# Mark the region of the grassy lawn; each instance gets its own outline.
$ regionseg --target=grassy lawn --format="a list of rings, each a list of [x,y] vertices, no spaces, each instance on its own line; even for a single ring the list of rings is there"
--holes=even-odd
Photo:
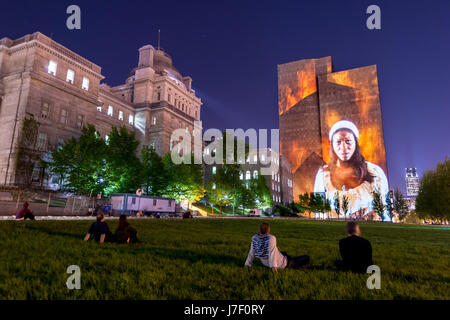
[[[248,251],[251,237],[256,231],[261,219],[206,219],[178,220],[150,219],[146,220],[132,220],[131,224],[137,228],[139,237],[146,243],[129,246],[125,245],[86,243],[81,240],[92,221],[0,221],[0,299],[450,299],[450,229],[376,223],[361,223],[362,235],[372,241],[374,263],[381,267],[381,290],[369,290],[366,286],[367,275],[358,275],[333,271],[330,267],[338,256],[338,240],[344,236],[344,222],[287,220],[271,220],[271,229],[277,240],[279,249],[291,255],[309,254],[315,267],[311,270],[280,270],[278,274],[274,274],[255,260],[255,267],[243,268]],[[65,284],[68,276],[65,271],[69,265],[78,265],[81,269],[81,290],[68,290]],[[115,229],[118,220],[108,221],[111,230]]]

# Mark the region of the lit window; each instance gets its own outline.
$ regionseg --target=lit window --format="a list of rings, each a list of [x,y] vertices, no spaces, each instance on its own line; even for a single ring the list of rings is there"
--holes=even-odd
[[[85,77],[83,77],[82,84],[82,89],[87,90],[89,90],[89,79]]]
[[[155,125],[156,125],[156,117],[153,117],[153,119],[152,124]]]
[[[251,174],[250,171],[246,171],[246,180],[249,180],[251,178]]]
[[[133,115],[130,114],[128,118],[128,121],[130,125],[133,125],[134,121],[134,119]]]
[[[240,172],[240,177],[239,175],[240,180],[243,180],[243,174],[244,173]]]
[[[98,112],[102,112],[102,106],[97,106],[97,110]]]
[[[209,148],[207,148],[206,147],[205,152],[208,156],[210,152],[209,153]]]
[[[108,146],[109,142],[109,135],[105,135],[105,142]]]
[[[257,155],[255,153],[254,158],[254,162],[257,162]]]
[[[212,169],[212,174],[216,174],[216,166],[213,166]]]
[[[44,118],[48,118],[49,115],[49,111],[50,107],[48,103],[44,102],[41,107],[41,117]]]
[[[216,185],[217,184],[213,183],[212,188],[214,191],[216,189]]]
[[[37,149],[41,151],[42,151],[46,148],[45,147],[47,136],[45,133],[39,133],[37,144]]]
[[[189,129],[190,128],[186,127],[186,132],[189,133]]]
[[[121,111],[119,111],[118,119],[123,121],[123,112]]]
[[[66,109],[61,109],[60,118],[60,123],[65,124],[67,123],[67,119],[68,113]]]
[[[74,71],[70,69],[67,70],[66,81],[72,84],[74,83]]]
[[[113,116],[113,106],[109,105],[108,107],[107,114],[109,116]]]
[[[256,170],[254,170],[253,174],[253,178],[256,179],[258,178],[258,171]]]
[[[62,149],[62,148],[64,144],[64,140],[62,138],[58,138],[57,147],[57,149]]]
[[[77,128],[80,128],[81,129],[83,125],[84,119],[84,115],[78,115],[77,118]]]
[[[56,76],[57,64],[55,61],[50,61],[48,67],[48,73],[53,75]]]

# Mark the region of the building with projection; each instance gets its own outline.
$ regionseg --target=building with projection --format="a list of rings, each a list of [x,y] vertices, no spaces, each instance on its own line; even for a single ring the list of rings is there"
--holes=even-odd
[[[324,194],[332,204],[334,209],[335,198],[339,199],[341,205],[344,194],[349,201],[349,214],[365,213],[373,213],[372,200],[373,191],[377,191],[385,195],[389,190],[387,180],[387,168],[377,74],[377,69],[375,65],[340,71],[334,71],[331,56],[315,59],[305,59],[278,65],[278,99],[280,138],[280,153],[288,159],[292,165],[294,199],[305,192],[319,192]]]
[[[131,70],[124,83],[116,86],[110,86],[103,82],[102,68],[39,32],[36,32],[14,40],[7,38],[0,39],[0,133],[2,137],[0,141],[0,184],[9,185],[27,185],[30,181],[33,185],[53,187],[57,180],[53,177],[48,177],[36,160],[26,168],[21,168],[21,152],[20,141],[23,141],[24,119],[35,119],[39,124],[38,130],[29,148],[35,156],[44,155],[61,145],[66,139],[79,136],[84,125],[92,124],[103,137],[107,139],[112,126],[125,126],[129,131],[134,131],[141,145],[153,146],[158,153],[162,155],[170,151],[173,145],[170,138],[173,130],[181,128],[192,134],[195,120],[200,120],[202,102],[192,88],[192,79],[188,76],[182,76],[173,64],[172,58],[165,52],[150,45],[145,45],[139,49],[137,66]]]

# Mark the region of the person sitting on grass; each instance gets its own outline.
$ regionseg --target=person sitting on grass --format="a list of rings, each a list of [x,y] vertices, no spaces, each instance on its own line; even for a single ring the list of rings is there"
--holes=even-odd
[[[309,264],[310,259],[308,255],[304,255],[296,257],[290,257],[284,252],[279,251],[276,244],[276,237],[270,234],[270,225],[266,222],[262,222],[259,228],[259,233],[252,237],[250,249],[245,265],[248,267],[252,266],[254,258],[259,258],[263,265],[271,268],[273,272],[277,272],[278,269],[291,268],[297,268]]]
[[[137,237],[137,230],[135,229],[128,223],[126,215],[122,214],[119,219],[118,228],[117,226],[116,233],[116,238],[118,243],[134,243],[139,242],[138,238]]]
[[[109,242],[115,242],[115,236],[111,233],[107,224],[105,221],[105,216],[102,212],[97,215],[97,220],[90,226],[89,230],[84,239],[84,241],[88,241],[89,240],[91,235],[93,235],[95,240],[96,241],[100,243]]]
[[[27,202],[25,202],[22,207],[22,208],[17,211],[16,216],[16,220],[27,220],[25,219],[35,220],[35,216],[32,213],[33,211],[29,209],[29,203]]]
[[[372,259],[372,250],[371,243],[366,239],[360,237],[360,228],[356,221],[349,221],[346,226],[346,230],[348,237],[341,239],[339,243],[340,254],[343,260],[336,260],[335,265],[338,270],[347,271],[351,271],[357,273],[365,273],[368,267],[373,264]]]

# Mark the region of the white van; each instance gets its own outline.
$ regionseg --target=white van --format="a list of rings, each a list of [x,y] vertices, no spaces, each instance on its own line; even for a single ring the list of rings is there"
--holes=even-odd
[[[262,209],[254,208],[255,209],[250,209],[250,211],[248,215],[250,217],[260,217],[262,212]]]

